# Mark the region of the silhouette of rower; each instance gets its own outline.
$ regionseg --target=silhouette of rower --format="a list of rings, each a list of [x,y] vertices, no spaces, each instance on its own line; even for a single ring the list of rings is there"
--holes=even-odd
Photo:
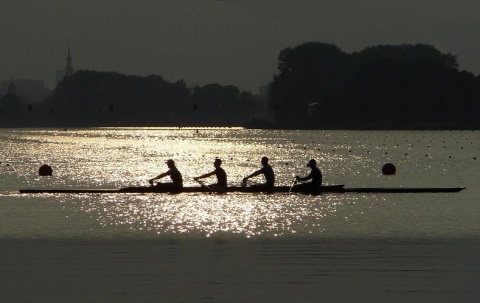
[[[296,176],[295,180],[300,181],[306,181],[311,180],[311,182],[300,184],[294,186],[295,189],[304,189],[320,187],[322,183],[322,174],[320,170],[316,165],[316,159],[312,159],[307,163],[307,167],[311,167],[311,171],[309,175],[305,177]]]
[[[269,159],[265,156],[261,158],[261,163],[263,167],[261,169],[254,172],[248,176],[243,179],[243,183],[245,184],[249,178],[262,174],[263,174],[266,182],[263,184],[258,184],[250,186],[252,187],[261,187],[270,188],[274,187],[275,179],[275,177],[274,172],[272,168],[268,163]]]
[[[212,172],[204,174],[200,176],[194,178],[195,181],[212,176],[212,175],[216,175],[217,181],[217,183],[215,184],[210,185],[209,187],[213,187],[215,189],[225,189],[227,186],[227,177],[226,173],[223,168],[220,167],[222,163],[222,160],[218,158],[214,159],[214,164],[213,164],[215,168]]]
[[[149,180],[149,182],[152,186],[154,180],[160,179],[166,176],[170,176],[170,177],[172,181],[171,183],[157,183],[155,187],[162,188],[176,190],[182,189],[183,187],[183,179],[181,174],[178,170],[173,160],[169,159],[166,163],[169,169],[168,171],[157,176]]]

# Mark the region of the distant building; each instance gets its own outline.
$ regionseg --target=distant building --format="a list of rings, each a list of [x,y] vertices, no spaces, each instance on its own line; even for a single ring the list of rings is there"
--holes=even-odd
[[[0,98],[6,95],[9,93],[18,96],[23,102],[30,103],[40,103],[44,102],[45,98],[50,94],[50,90],[44,85],[44,81],[42,80],[19,79],[15,80],[0,80]]]
[[[64,77],[73,75],[74,71],[72,63],[71,53],[70,46],[68,48],[68,53],[66,61],[66,65],[64,69],[62,70],[57,70],[56,73],[56,79],[57,85]]]

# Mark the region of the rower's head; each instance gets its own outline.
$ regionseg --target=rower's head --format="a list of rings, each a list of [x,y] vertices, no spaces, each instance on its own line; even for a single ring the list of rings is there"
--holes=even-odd
[[[169,168],[175,167],[175,162],[171,159],[170,159],[166,161],[166,163]]]
[[[266,156],[265,156],[261,158],[261,164],[263,165],[267,165],[269,160]]]
[[[216,167],[216,168],[221,166],[222,162],[222,160],[218,158],[217,157],[214,161],[214,167]]]
[[[310,168],[316,167],[316,161],[315,159],[311,159],[307,164],[307,167],[312,167]]]

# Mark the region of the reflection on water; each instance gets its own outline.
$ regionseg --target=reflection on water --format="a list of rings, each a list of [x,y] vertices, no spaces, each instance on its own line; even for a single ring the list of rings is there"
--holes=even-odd
[[[264,235],[281,236],[289,234],[304,233],[314,234],[323,232],[321,221],[323,217],[334,215],[337,205],[342,203],[339,198],[331,195],[310,197],[306,200],[302,196],[281,194],[268,195],[232,194],[219,195],[213,194],[191,194],[187,195],[170,195],[159,197],[155,195],[131,195],[121,202],[117,200],[118,196],[103,197],[101,203],[92,202],[87,199],[83,201],[80,207],[83,211],[93,214],[102,226],[124,226],[134,230],[145,230],[160,234],[194,233],[204,235],[208,237],[218,233],[239,234],[249,237]]]
[[[0,154],[0,204],[8,205],[9,213],[0,214],[0,218],[19,213],[12,201],[27,203],[31,197],[14,193],[20,188],[116,188],[130,186],[147,185],[147,180],[167,170],[164,160],[174,158],[187,186],[198,186],[193,177],[211,171],[213,158],[220,157],[231,185],[239,185],[243,177],[260,168],[260,158],[267,155],[276,173],[277,185],[291,185],[292,175],[304,175],[308,173],[306,163],[311,157],[316,159],[327,184],[344,184],[348,187],[413,186],[466,186],[468,191],[453,195],[387,195],[333,194],[317,196],[277,194],[217,194],[141,195],[130,194],[106,195],[40,195],[33,200],[45,202],[30,206],[34,209],[49,204],[51,209],[62,206],[62,215],[78,226],[71,228],[84,236],[93,228],[71,221],[82,212],[105,231],[131,232],[135,235],[159,235],[186,234],[206,236],[225,234],[249,237],[266,236],[277,237],[319,235],[344,236],[434,236],[479,234],[479,224],[473,214],[478,213],[476,182],[480,177],[479,163],[476,159],[480,151],[478,132],[366,132],[344,131],[307,131],[220,129],[99,128],[74,130],[0,130],[1,149]],[[397,167],[397,176],[383,176],[380,171],[382,164],[392,161]],[[49,163],[55,171],[51,178],[37,177],[38,166]],[[35,219],[64,221],[39,211],[46,216]],[[21,234],[22,226],[15,226],[16,234]],[[9,225],[2,232],[8,236]],[[255,181],[262,182],[262,177],[256,177]]]

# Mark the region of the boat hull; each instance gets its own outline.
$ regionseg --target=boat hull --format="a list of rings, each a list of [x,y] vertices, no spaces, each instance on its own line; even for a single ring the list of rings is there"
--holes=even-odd
[[[465,188],[459,187],[424,187],[420,188],[408,187],[402,187],[392,188],[388,187],[370,188],[345,188],[344,185],[329,185],[307,190],[304,189],[292,188],[288,186],[279,186],[269,189],[258,187],[229,187],[220,191],[214,190],[206,186],[200,187],[184,187],[178,191],[173,191],[170,189],[155,187],[129,187],[118,189],[21,189],[20,193],[26,194],[45,193],[58,194],[65,193],[69,193],[73,194],[78,193],[203,193],[207,193],[211,192],[218,193],[289,193],[289,192],[314,195],[324,193],[427,193],[450,192],[459,192]]]

